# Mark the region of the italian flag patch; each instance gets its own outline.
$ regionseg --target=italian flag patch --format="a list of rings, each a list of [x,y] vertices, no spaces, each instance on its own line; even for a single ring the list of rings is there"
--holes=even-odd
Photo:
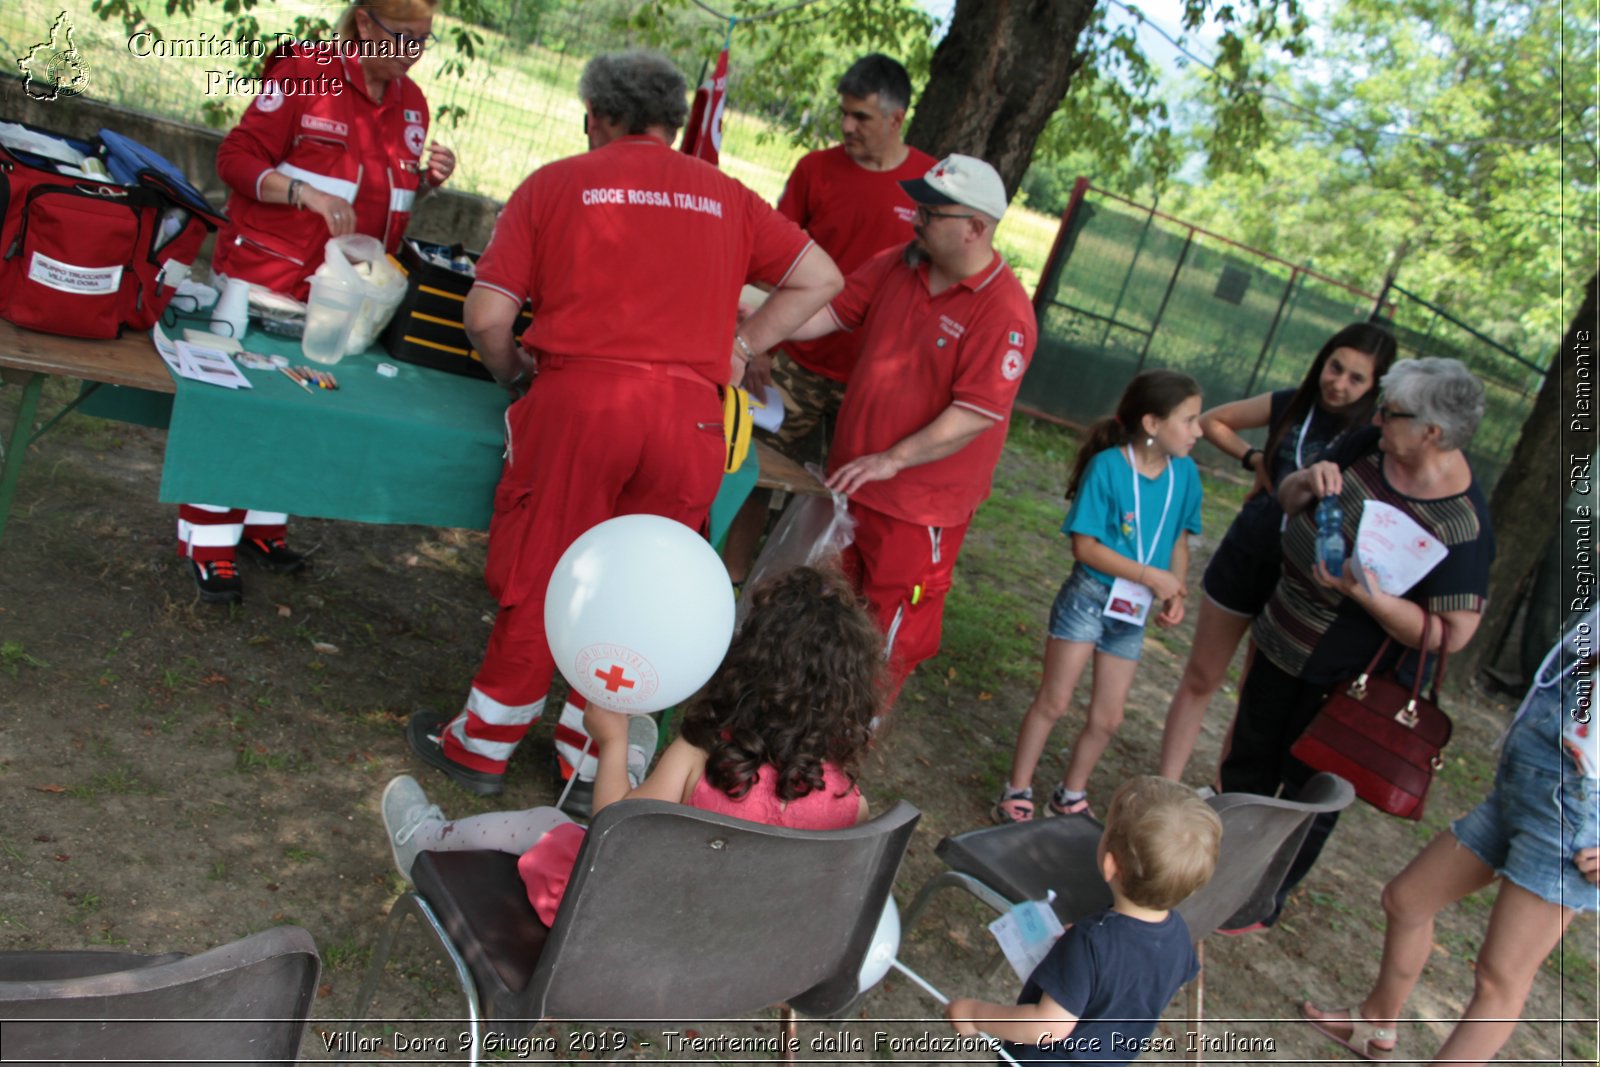
[[[1014,347],[1022,345],[1024,340],[1022,333],[1015,331],[1011,331],[1008,335],[1008,344]]]

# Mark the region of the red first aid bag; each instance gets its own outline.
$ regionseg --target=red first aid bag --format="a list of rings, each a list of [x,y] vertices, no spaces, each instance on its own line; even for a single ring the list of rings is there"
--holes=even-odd
[[[34,138],[30,144],[0,143],[0,317],[35,330],[74,337],[112,338],[125,326],[146,330],[156,322],[176,290],[167,279],[183,274],[167,265],[191,265],[207,235],[219,226],[223,217],[165,159],[110,130],[89,141],[63,137],[32,127],[24,127]]]

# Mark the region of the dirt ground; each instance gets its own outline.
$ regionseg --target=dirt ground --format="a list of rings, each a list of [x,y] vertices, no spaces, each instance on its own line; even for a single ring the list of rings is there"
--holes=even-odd
[[[310,576],[289,579],[246,568],[247,602],[230,610],[201,604],[173,549],[174,508],[157,503],[163,433],[74,415],[31,450],[0,553],[0,850],[0,949],[114,947],[130,951],[200,951],[279,923],[300,924],[314,936],[323,960],[322,984],[302,1056],[326,1060],[323,1036],[342,1029],[385,914],[399,891],[376,808],[385,781],[400,771],[416,774],[451,816],[490,810],[411,758],[401,728],[413,710],[453,711],[467,688],[488,633],[492,604],[481,583],[484,536],[464,531],[296,520],[292,540],[316,559]],[[1487,791],[1495,740],[1512,702],[1459,689],[1448,702],[1458,728],[1427,819],[1420,827],[1355,806],[1275,931],[1206,943],[1206,1034],[1264,1043],[1262,1052],[1211,1051],[1212,1062],[1327,1062],[1349,1057],[1291,1020],[1300,998],[1334,1006],[1357,1000],[1374,972],[1381,944],[1380,888],[1435,832]],[[942,836],[984,824],[1037,671],[986,675],[949,650],[916,675],[862,783],[876,811],[904,797],[924,814],[895,890],[902,906],[940,866],[933,849]],[[1543,971],[1503,1061],[1596,1063],[1596,922],[1580,917]],[[1019,540],[1008,526],[981,517],[964,550],[951,609],[959,617],[980,590],[1013,598],[1018,631],[1038,636],[1066,556],[1049,527]],[[1018,987],[983,926],[991,916],[964,894],[945,893],[904,941],[900,959],[944,991],[1010,1000]],[[362,1031],[382,1039],[372,1062],[431,1062],[450,1058],[399,1049],[396,1036],[454,1038],[462,1009],[446,972],[414,936],[391,964],[373,1010],[393,1020]],[[1471,994],[1474,955],[1492,900],[1492,889],[1445,913],[1401,1038],[1402,1055],[1427,1059]],[[1154,768],[1163,712],[1187,646],[1188,627],[1148,646],[1123,729],[1094,776],[1091,795],[1103,801],[1122,777]],[[803,1058],[827,1062],[959,1058],[874,1048],[874,1035],[946,1035],[937,1007],[908,981],[893,975],[870,994],[844,1031],[862,1042],[860,1052],[810,1051],[810,1040],[839,1033],[824,1024],[802,1025]],[[1008,449],[993,510],[1022,499],[1059,500],[1060,456],[1036,447]],[[519,750],[500,807],[551,803],[549,725],[540,726]],[[1217,699],[1188,778],[1198,786],[1209,776],[1226,719],[1227,694]],[[659,1027],[630,1027],[629,1059],[672,1059]],[[700,1035],[773,1035],[772,1019],[685,1024]],[[588,1028],[540,1028],[559,1048],[581,1048]],[[1182,1048],[1187,1025],[1173,1008],[1162,1028]],[[10,427],[18,389],[0,390],[0,425]],[[536,1053],[526,1063],[586,1058]],[[1143,1063],[1179,1060],[1182,1053],[1146,1055]],[[53,382],[46,398],[66,399],[67,386]],[[721,1063],[765,1058],[724,1052]]]

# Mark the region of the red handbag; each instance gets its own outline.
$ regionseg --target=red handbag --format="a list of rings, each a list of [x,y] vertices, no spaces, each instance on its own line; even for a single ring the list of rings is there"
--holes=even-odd
[[[1389,814],[1412,820],[1420,820],[1434,772],[1442,766],[1441,752],[1452,734],[1452,720],[1438,707],[1438,687],[1444,673],[1449,626],[1441,616],[1442,633],[1438,663],[1426,697],[1420,692],[1426,657],[1419,651],[1416,675],[1409,688],[1395,679],[1393,671],[1377,673],[1376,668],[1391,644],[1387,638],[1362,674],[1334,691],[1290,750],[1290,755],[1316,770],[1334,773],[1350,781],[1360,799]],[[1423,635],[1425,645],[1432,617],[1425,613]]]

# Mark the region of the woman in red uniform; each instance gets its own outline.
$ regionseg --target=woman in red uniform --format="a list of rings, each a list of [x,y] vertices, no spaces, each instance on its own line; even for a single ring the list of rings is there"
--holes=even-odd
[[[391,253],[397,249],[417,197],[445,182],[456,167],[453,153],[442,145],[427,146],[429,114],[425,96],[407,74],[433,40],[432,23],[438,0],[358,0],[340,17],[334,41],[301,43],[280,49],[265,65],[263,90],[219,148],[217,170],[232,191],[227,207],[229,221],[219,235],[212,262],[216,271],[305,300],[328,238],[355,233],[377,236]],[[202,599],[221,603],[241,600],[243,588],[234,563],[238,546],[269,569],[286,573],[304,569],[307,560],[285,546],[286,515],[224,506],[181,504],[178,523],[179,554],[189,559]]]

